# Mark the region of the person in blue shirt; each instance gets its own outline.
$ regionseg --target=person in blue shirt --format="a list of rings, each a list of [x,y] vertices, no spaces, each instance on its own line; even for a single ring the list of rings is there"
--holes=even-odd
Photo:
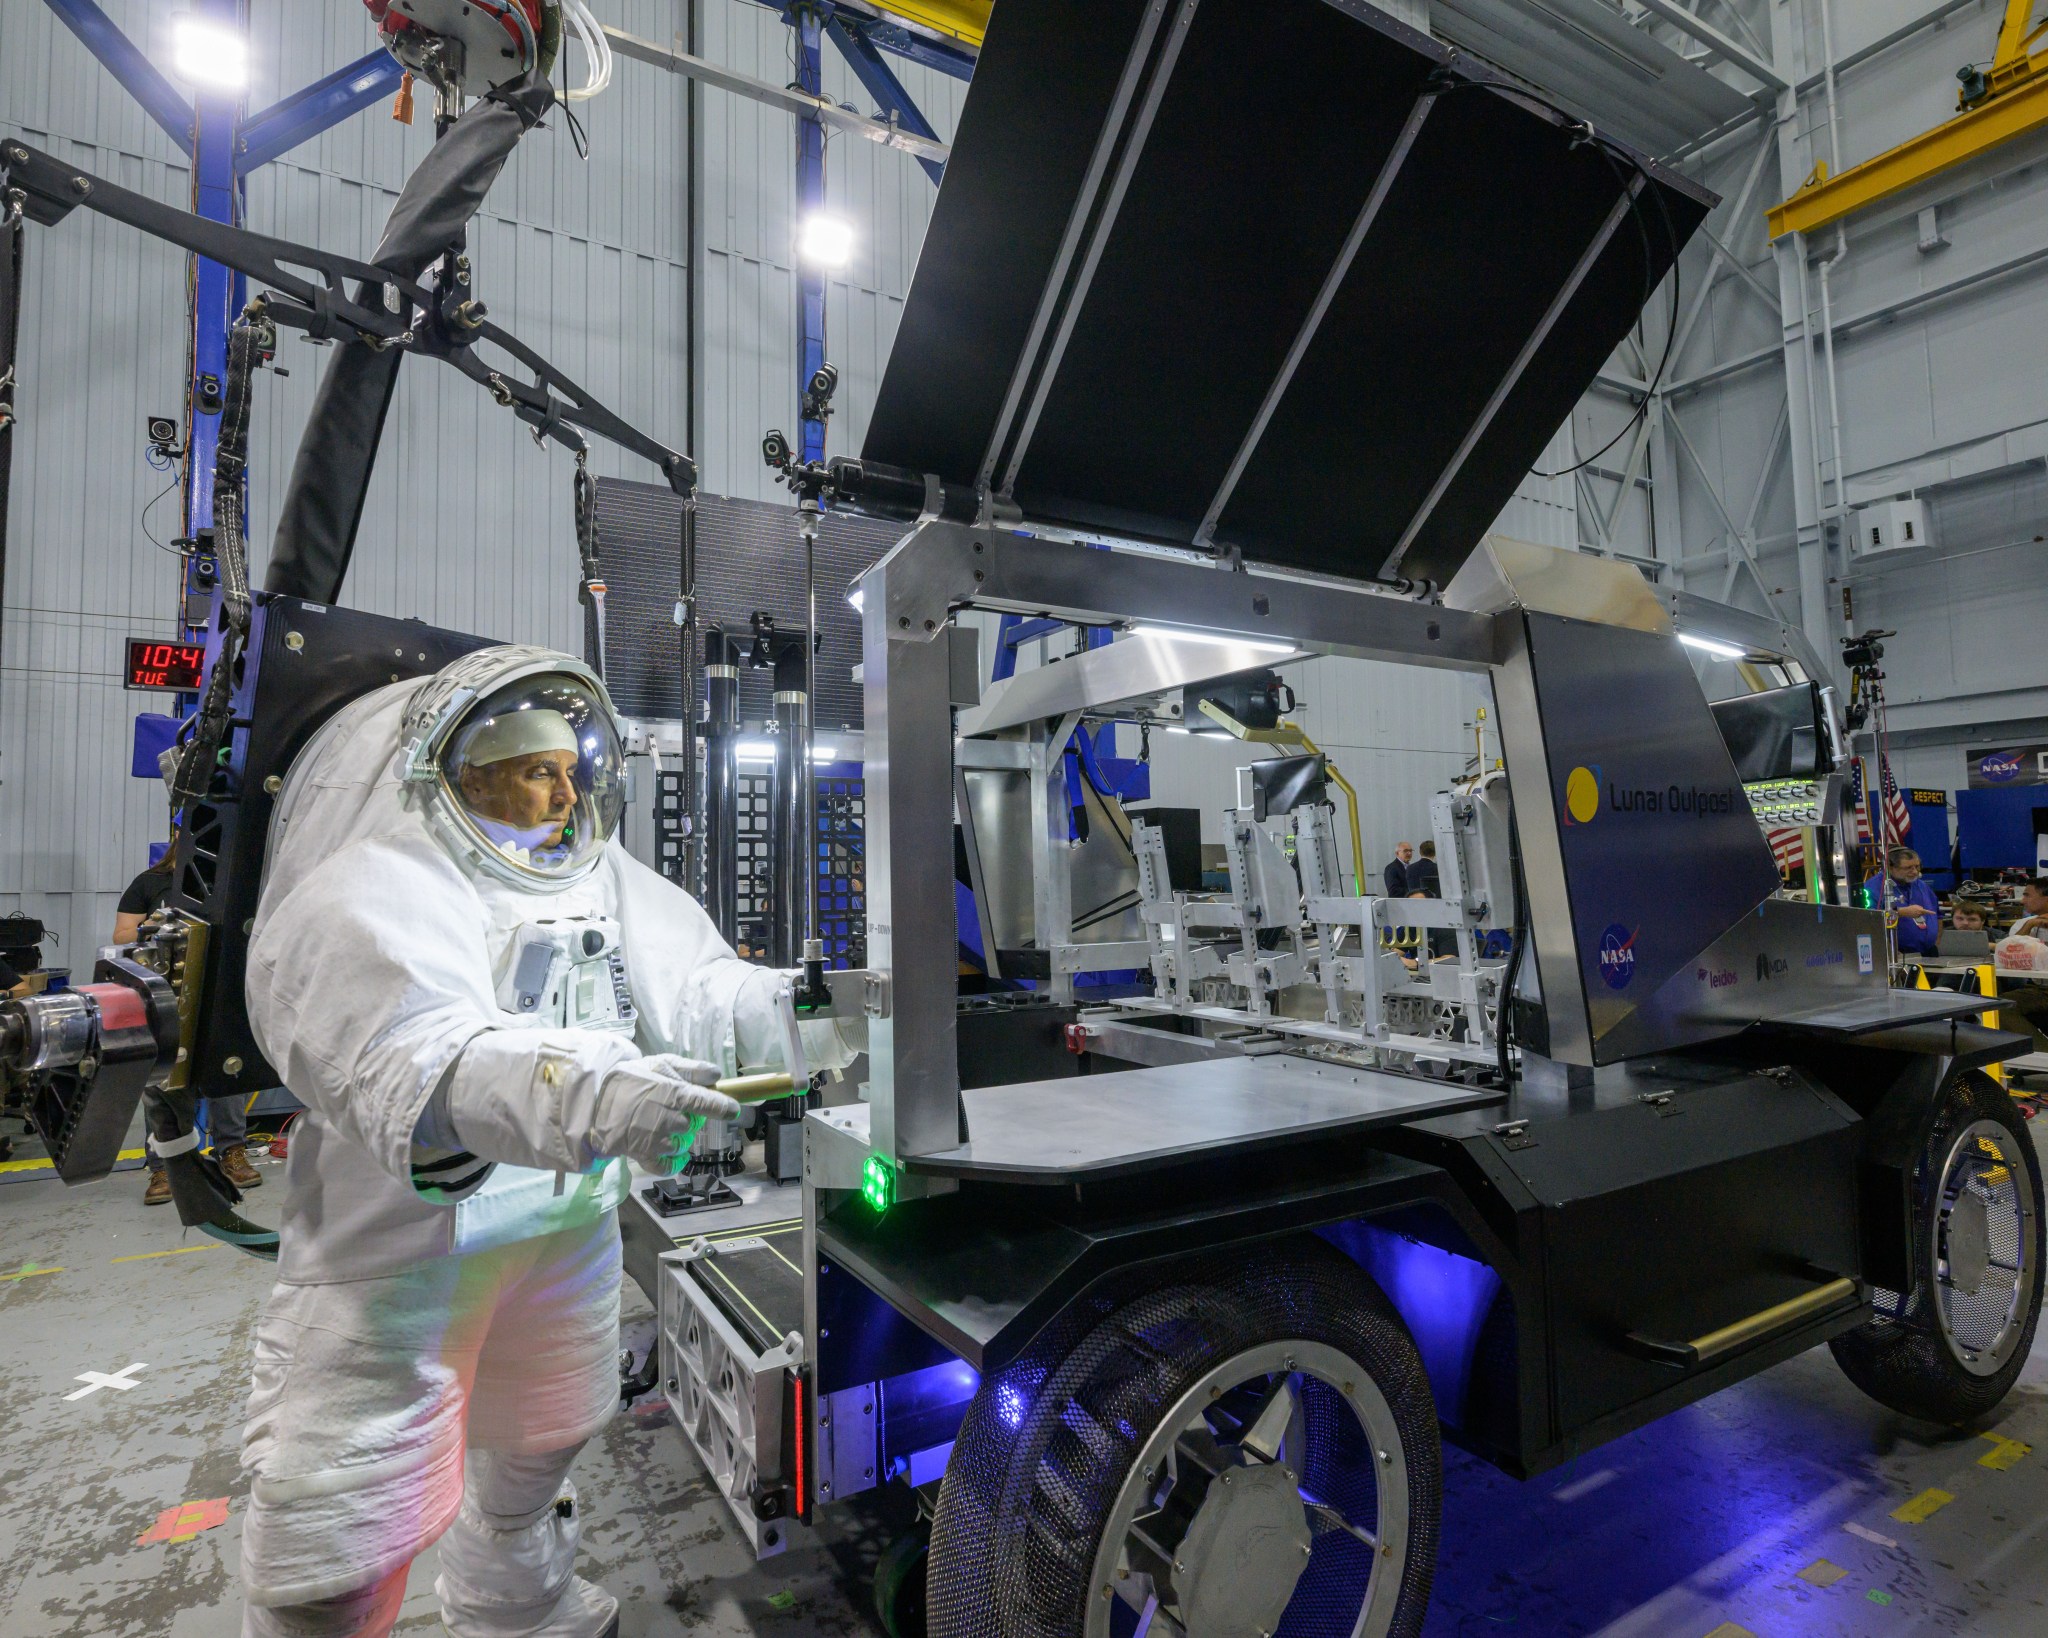
[[[1910,847],[1894,846],[1886,850],[1886,872],[1872,877],[1864,884],[1869,904],[1895,916],[1897,947],[1901,955],[1932,955],[1936,952],[1940,927],[1939,908],[1933,891],[1922,878],[1920,857]]]

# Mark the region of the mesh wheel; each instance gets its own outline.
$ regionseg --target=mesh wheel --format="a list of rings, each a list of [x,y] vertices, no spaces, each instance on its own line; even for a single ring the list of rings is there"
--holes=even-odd
[[[1428,1605],[1441,1507],[1441,1459],[1434,1403],[1411,1337],[1384,1295],[1353,1263],[1317,1239],[1175,1264],[1078,1303],[1022,1361],[985,1380],[955,1443],[934,1521],[928,1585],[931,1638],[1132,1638],[1133,1634],[1292,1638],[1414,1638]]]
[[[2006,1093],[1985,1076],[1964,1075],[1949,1089],[1932,1123],[1914,1179],[1913,1288],[1905,1293],[1875,1290],[1872,1322],[1830,1343],[1837,1361],[1855,1384],[1877,1401],[1906,1415],[1953,1425],[1979,1418],[2000,1404],[2024,1365],[2037,1326],[2042,1292],[2043,1182],[2032,1138]]]
[[[873,1590],[875,1612],[889,1638],[926,1638],[926,1569],[930,1537],[929,1526],[922,1523],[895,1541],[883,1552],[875,1570]]]

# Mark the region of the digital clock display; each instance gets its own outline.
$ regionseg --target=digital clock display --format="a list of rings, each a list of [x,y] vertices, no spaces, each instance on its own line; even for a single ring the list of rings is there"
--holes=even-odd
[[[164,690],[194,692],[202,688],[205,672],[205,645],[144,639],[129,639],[127,645],[127,670],[125,686],[129,689]]]

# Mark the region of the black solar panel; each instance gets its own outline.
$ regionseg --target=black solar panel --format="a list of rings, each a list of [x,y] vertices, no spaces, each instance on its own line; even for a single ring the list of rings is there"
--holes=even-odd
[[[1475,62],[1352,0],[1003,0],[995,9],[863,451],[868,459],[968,482],[986,478],[1041,521],[1188,543],[1232,545],[1261,560],[1353,576],[1397,572],[1446,581],[1507,501],[1714,201],[1702,190],[1573,125]]]
[[[673,720],[680,712],[679,640],[673,617],[679,586],[681,502],[664,486],[601,477],[596,488],[601,557],[608,585],[608,687],[618,708],[630,716]],[[700,627],[719,626],[748,648],[754,610],[771,614],[783,630],[800,630],[805,623],[804,557],[794,505],[704,494],[698,500],[698,594]],[[851,671],[861,660],[860,618],[845,600],[847,589],[902,536],[902,526],[830,511],[821,520],[816,557],[821,644],[817,658],[814,720],[821,730],[858,729],[863,720],[863,697]],[[743,666],[739,677],[742,721],[763,721],[774,715],[770,670]]]

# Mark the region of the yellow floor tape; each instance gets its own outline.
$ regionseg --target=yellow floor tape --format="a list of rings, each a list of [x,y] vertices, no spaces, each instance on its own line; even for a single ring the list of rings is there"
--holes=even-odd
[[[53,1162],[46,1158],[0,1162],[0,1174],[10,1174],[41,1170],[54,1170]],[[145,1151],[141,1148],[119,1151],[117,1160],[138,1160],[144,1158]]]
[[[1935,1513],[1955,1500],[1954,1495],[1938,1488],[1931,1488],[1922,1492],[1892,1512],[1889,1516],[1897,1522],[1915,1524],[1923,1523]]]
[[[1977,1465],[1996,1471],[2010,1470],[2031,1453],[2032,1447],[2028,1444],[1993,1433],[1986,1433],[1979,1436],[1992,1444],[1994,1448],[1979,1458]]]
[[[111,1263],[120,1263],[216,1250],[221,1249],[222,1241],[210,1241],[138,1254],[130,1254],[110,1259]]]

